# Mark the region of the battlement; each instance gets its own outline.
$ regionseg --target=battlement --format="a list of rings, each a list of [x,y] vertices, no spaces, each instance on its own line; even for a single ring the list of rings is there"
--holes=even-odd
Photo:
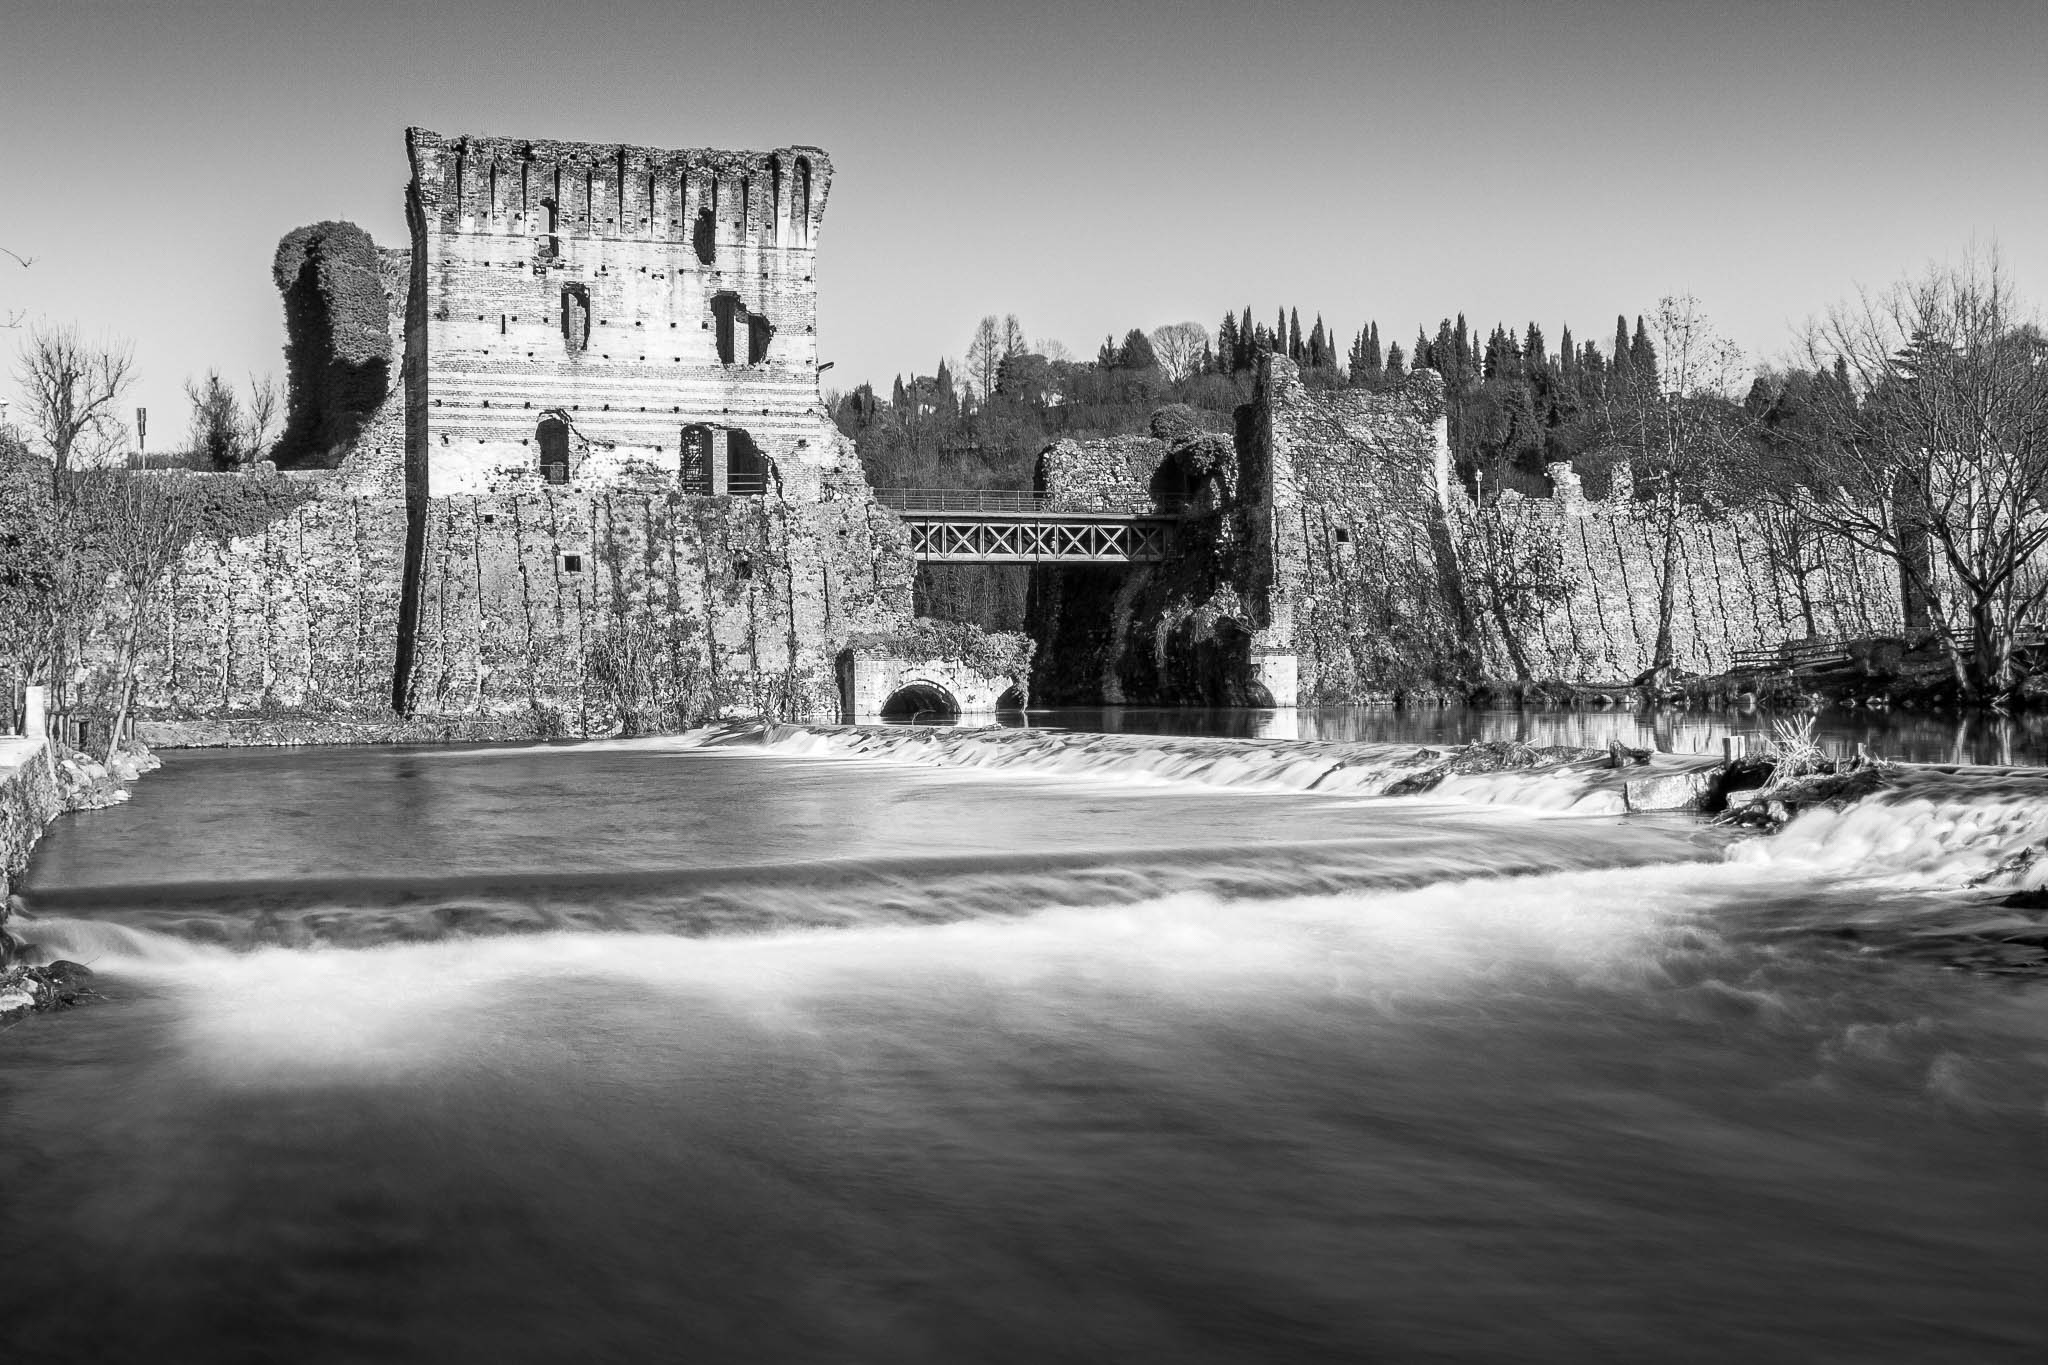
[[[700,220],[711,224],[713,245],[805,252],[814,248],[831,179],[831,159],[817,147],[793,146],[767,151],[651,148],[614,144],[438,133],[413,127],[406,132],[416,192],[427,217],[443,232],[515,232],[534,238],[577,236],[699,244]]]
[[[415,305],[407,333],[422,464],[433,494],[486,492],[522,482],[624,484],[714,495],[776,488],[787,496],[803,497],[815,472],[850,460],[823,414],[817,382],[815,253],[832,170],[828,155],[811,146],[764,151],[681,150],[439,133],[416,128],[407,130]]]

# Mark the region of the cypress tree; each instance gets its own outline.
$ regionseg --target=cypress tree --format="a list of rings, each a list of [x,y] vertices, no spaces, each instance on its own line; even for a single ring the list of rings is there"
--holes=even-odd
[[[1386,361],[1386,373],[1389,378],[1398,380],[1404,376],[1406,371],[1406,362],[1400,347],[1396,344],[1388,349]]]
[[[1255,366],[1257,353],[1256,332],[1250,308],[1247,304],[1243,311],[1238,333],[1241,361],[1240,368],[1248,369]]]
[[[1549,362],[1545,339],[1539,325],[1532,320],[1528,325],[1522,349],[1522,356],[1527,372],[1533,374],[1543,368]]]
[[[1318,313],[1315,319],[1307,344],[1308,362],[1311,368],[1322,369],[1333,368],[1333,359],[1323,321]]]
[[[1569,326],[1562,327],[1558,356],[1561,379],[1569,385],[1577,378],[1578,360]]]
[[[1298,364],[1302,362],[1304,354],[1302,333],[1299,325],[1298,310],[1289,310],[1288,324],[1286,329],[1288,357]]]
[[[1654,347],[1647,334],[1642,318],[1638,315],[1634,334],[1628,349],[1630,369],[1637,381],[1654,385],[1658,377],[1658,360]]]
[[[1222,373],[1232,373],[1240,367],[1237,359],[1238,337],[1236,318],[1234,312],[1226,312],[1217,330],[1216,341],[1215,370]]]
[[[1376,320],[1370,324],[1367,354],[1369,372],[1377,378],[1383,371],[1381,340]]]
[[[1615,338],[1611,353],[1610,373],[1618,380],[1627,376],[1629,372],[1630,344],[1626,318],[1622,315],[1617,315]]]
[[[1415,364],[1419,367],[1434,368],[1443,372],[1446,357],[1433,353],[1424,329],[1419,324],[1413,355]],[[1391,364],[1392,350],[1389,354],[1389,372],[1396,373]]]

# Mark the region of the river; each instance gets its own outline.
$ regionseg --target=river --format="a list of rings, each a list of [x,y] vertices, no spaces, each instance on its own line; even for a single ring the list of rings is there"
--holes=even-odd
[[[1635,718],[1121,713],[1049,718],[1082,729],[833,731],[492,748],[171,752],[125,806],[59,820],[29,870],[27,938],[95,966],[106,1001],[0,1032],[0,1326],[10,1357],[230,1361],[2040,1361],[2048,1342],[2048,983],[1988,977],[1869,948],[1870,934],[1981,913],[2031,871],[1964,888],[2048,836],[2048,805],[2023,782],[1969,777],[1750,839],[1685,816],[1616,816],[1506,773],[1411,798],[1376,795],[1421,738],[1655,739]],[[1957,758],[1952,722],[1912,757]]]

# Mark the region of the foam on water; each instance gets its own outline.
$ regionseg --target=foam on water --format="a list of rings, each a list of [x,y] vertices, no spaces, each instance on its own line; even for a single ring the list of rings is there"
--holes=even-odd
[[[246,952],[66,919],[38,922],[38,938],[66,955],[90,956],[107,979],[180,998],[183,1043],[209,1066],[246,1078],[361,1072],[388,1075],[437,1065],[478,1046],[477,1008],[495,998],[549,1011],[627,987],[716,1006],[768,1030],[822,1028],[816,1011],[835,1000],[999,999],[1026,1003],[1047,1027],[1078,1001],[1146,1000],[1175,1012],[1307,1011],[1342,1005],[1389,1012],[1480,1000],[1495,1003],[1559,980],[1623,985],[1654,976],[1665,952],[1701,946],[1690,919],[1740,871],[1716,865],[1685,865],[1439,883],[1410,890],[1240,901],[1189,892],[1125,905],[1060,906],[934,925],[878,924],[855,933],[813,930],[694,939],[671,936],[565,933],[318,951],[265,948]]]

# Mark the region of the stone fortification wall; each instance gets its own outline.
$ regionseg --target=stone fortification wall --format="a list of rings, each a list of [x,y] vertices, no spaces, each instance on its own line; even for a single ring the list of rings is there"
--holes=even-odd
[[[1419,370],[1393,391],[1310,391],[1287,359],[1273,356],[1262,366],[1245,466],[1255,590],[1268,605],[1268,619],[1254,647],[1294,660],[1294,699],[1305,705],[1362,700],[1456,674],[1472,630],[1459,585],[1455,554],[1441,511],[1451,475],[1440,378]],[[1285,678],[1276,677],[1275,700],[1286,698]]]
[[[1471,591],[1489,616],[1495,599],[1504,599],[1507,617],[1535,677],[1609,681],[1633,679],[1650,667],[1657,635],[1657,611],[1663,565],[1663,521],[1655,505],[1633,499],[1624,474],[1605,500],[1586,500],[1567,465],[1551,469],[1556,494],[1548,499],[1506,495],[1479,517],[1461,491],[1454,490],[1454,511]],[[1901,630],[1901,596],[1896,567],[1880,557],[1831,546],[1827,554],[1799,553],[1795,530],[1767,508],[1695,506],[1681,509],[1677,525],[1673,626],[1674,666],[1684,673],[1711,674],[1727,670],[1735,652],[1817,636],[1855,636]],[[1496,677],[1514,673],[1500,621],[1487,619],[1484,665]],[[1489,557],[1507,562],[1506,572],[1493,572]]]
[[[1150,436],[1124,436],[1083,443],[1070,440],[1059,441],[1042,452],[1037,463],[1036,488],[1050,510],[1080,512],[1149,510],[1161,501],[1160,472],[1167,467],[1167,443]]]
[[[545,733],[596,733],[624,724],[638,730],[669,728],[721,712],[836,721],[840,714],[834,657],[852,635],[908,620],[912,560],[903,523],[873,503],[858,476],[833,475],[804,502],[775,497],[693,497],[633,486],[557,488],[534,480],[490,493],[432,499],[425,519],[418,618],[406,698],[411,714],[444,717],[531,714]]]
[[[28,863],[30,853],[46,825],[63,807],[49,746],[41,739],[0,736],[0,907]]]
[[[389,712],[399,649],[407,503],[405,422],[402,396],[394,392],[372,415],[336,470],[285,474],[266,469],[218,474],[165,474],[186,481],[188,494],[227,513],[207,521],[156,590],[143,635],[136,701],[141,717],[171,717],[288,709],[338,713]],[[405,253],[386,253],[385,286],[394,329],[403,316],[409,272]],[[117,624],[129,607],[116,596],[107,609]]]

